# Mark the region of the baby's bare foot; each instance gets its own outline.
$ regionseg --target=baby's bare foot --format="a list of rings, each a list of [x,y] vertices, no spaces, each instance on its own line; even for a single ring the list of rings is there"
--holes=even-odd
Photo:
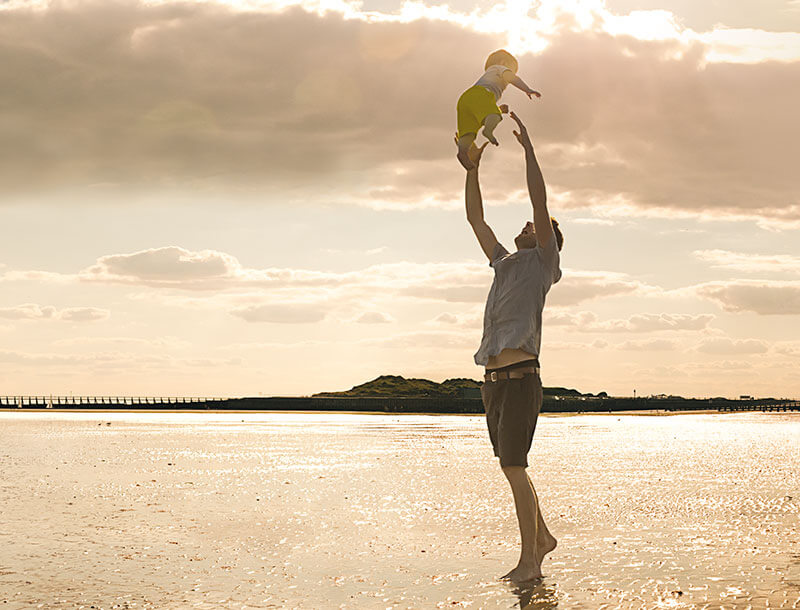
[[[482,132],[482,133],[487,140],[494,145],[498,147],[499,143],[495,137],[494,138],[493,132],[488,132],[485,127]]]

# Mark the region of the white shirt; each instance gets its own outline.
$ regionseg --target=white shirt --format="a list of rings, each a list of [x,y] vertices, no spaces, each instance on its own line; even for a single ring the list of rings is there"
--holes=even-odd
[[[486,302],[483,335],[480,347],[474,356],[475,363],[486,367],[490,356],[497,356],[505,348],[520,349],[538,357],[541,344],[542,313],[545,302],[545,297],[551,286],[561,278],[560,259],[555,236],[546,247],[525,248],[511,254],[499,243],[495,247],[490,264],[495,270],[495,276]]]
[[[491,65],[473,86],[482,86],[494,94],[496,100],[499,100],[504,90],[508,84],[503,77],[504,72],[511,70],[507,67],[502,65]]]

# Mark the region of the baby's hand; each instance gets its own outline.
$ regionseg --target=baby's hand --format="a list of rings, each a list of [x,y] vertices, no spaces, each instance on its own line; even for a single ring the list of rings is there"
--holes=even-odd
[[[541,93],[537,91],[533,90],[530,90],[526,92],[526,93],[530,100],[531,98],[532,100],[532,95],[534,95],[538,98],[542,97],[541,96]]]

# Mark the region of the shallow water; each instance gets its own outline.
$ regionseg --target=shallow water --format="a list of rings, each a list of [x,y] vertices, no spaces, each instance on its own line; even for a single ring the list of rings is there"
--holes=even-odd
[[[544,579],[524,588],[497,581],[518,559],[518,533],[509,486],[495,462],[482,417],[320,413],[234,413],[28,412],[2,411],[0,421],[0,608],[648,608],[800,608],[800,414],[724,414],[543,416],[538,422],[529,468],[548,524],[560,544],[543,564]]]

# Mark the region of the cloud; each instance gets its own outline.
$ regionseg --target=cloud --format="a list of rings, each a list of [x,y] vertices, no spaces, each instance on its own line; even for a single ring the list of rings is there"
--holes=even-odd
[[[241,289],[246,287],[329,286],[347,281],[348,274],[339,274],[308,270],[284,268],[271,268],[260,270],[243,267],[235,257],[229,254],[213,250],[191,251],[178,246],[166,246],[129,253],[108,255],[99,258],[95,264],[82,270],[75,276],[66,275],[52,278],[63,282],[65,278],[87,282],[113,283],[193,290]],[[6,272],[5,280],[51,280],[50,275],[32,271],[28,272]]]
[[[306,324],[319,322],[323,320],[327,313],[326,309],[322,304],[304,303],[286,303],[284,304],[267,304],[244,307],[232,310],[231,314],[248,322],[263,322],[285,324]]]
[[[747,272],[777,272],[800,273],[800,257],[787,254],[777,254],[771,255],[743,253],[717,249],[711,250],[698,250],[693,252],[694,256],[700,260],[710,263],[712,267]]]
[[[547,301],[549,305],[565,306],[577,304],[584,301],[597,298],[645,293],[655,288],[631,278],[625,274],[614,272],[564,270],[562,278],[551,290],[548,294]]]
[[[571,351],[580,352],[587,349],[605,349],[609,346],[608,342],[602,339],[598,339],[589,343],[581,342],[556,341],[548,342],[546,344],[545,349],[559,351]]]
[[[460,350],[468,349],[473,351],[477,349],[476,337],[466,335],[462,332],[434,331],[418,331],[414,332],[403,333],[387,337],[366,339],[359,341],[360,345],[418,350],[431,348],[445,350],[455,349]]]
[[[795,315],[800,314],[800,281],[754,280],[734,280],[713,282],[697,285],[691,289],[701,297],[716,302],[726,311],[733,312],[754,312],[761,315]]]
[[[626,341],[618,345],[618,348],[622,350],[641,351],[672,351],[678,349],[678,344],[676,341],[664,339],[654,339],[650,340],[634,340]]]
[[[694,348],[699,352],[711,354],[761,354],[766,353],[769,349],[767,344],[763,341],[754,339],[736,340],[725,337],[706,338]]]
[[[84,272],[90,276],[103,276],[107,278],[120,277],[130,277],[145,281],[191,281],[197,279],[212,279],[229,276],[239,264],[233,257],[219,252],[211,251],[190,252],[178,247],[172,246],[155,249],[151,249],[130,254],[120,254],[101,257],[95,265]]]
[[[483,322],[483,305],[476,304],[470,311],[459,313],[443,312],[434,318],[425,322],[426,325],[435,327],[448,328],[456,327],[466,329],[478,329],[482,328]]]
[[[407,3],[396,17],[379,16],[344,2],[329,10],[260,8],[247,2],[247,11],[217,3],[64,2],[36,11],[21,7],[3,10],[0,74],[5,89],[0,178],[5,202],[17,195],[71,193],[115,202],[140,193],[228,196],[233,201],[253,196],[285,203],[321,200],[380,206],[452,205],[463,185],[453,157],[454,102],[459,92],[475,80],[487,51],[507,43],[520,54],[522,74],[545,93],[535,107],[518,92],[510,91],[506,100],[527,116],[535,109],[537,120],[531,122],[549,186],[568,195],[569,206],[614,208],[622,200],[642,212],[758,216],[785,225],[800,223],[800,189],[794,173],[800,129],[793,113],[800,104],[799,34],[726,29],[700,34],[684,28],[667,11],[638,11],[615,17],[601,2],[572,4],[544,2],[530,14],[510,2],[470,16],[442,7]],[[521,183],[519,150],[507,145],[488,160],[503,187]],[[200,273],[214,273],[213,260],[188,264]],[[452,49],[470,50],[454,63]]]
[[[774,345],[774,350],[776,353],[794,358],[800,358],[800,343],[796,342],[783,342]]]
[[[115,345],[137,346],[148,349],[157,349],[162,350],[167,349],[184,348],[192,346],[190,342],[176,337],[165,337],[147,338],[120,336],[97,336],[95,337],[74,337],[59,339],[52,342],[52,346],[67,347],[82,346],[102,344]]]
[[[64,320],[77,322],[92,321],[106,319],[110,317],[110,312],[104,309],[92,307],[77,307],[64,309],[59,312],[59,317]]]
[[[393,318],[386,313],[374,311],[364,312],[354,320],[356,323],[369,324],[384,324],[393,322]]]
[[[178,358],[161,354],[132,354],[121,352],[98,352],[85,354],[75,353],[66,354],[49,352],[41,353],[35,353],[6,350],[0,350],[0,363],[5,363],[33,367],[59,368],[72,369],[76,366],[84,367],[88,366],[105,371],[109,370],[128,372],[134,370],[162,371],[167,368],[174,369],[188,366],[193,367],[203,366],[208,367],[215,367],[240,364],[241,360],[237,358],[214,359],[210,358]]]
[[[685,314],[653,313],[635,314],[626,319],[615,319],[599,321],[597,315],[592,312],[584,311],[574,314],[557,310],[545,313],[545,321],[546,325],[566,326],[582,332],[620,332],[643,333],[667,330],[672,331],[693,331],[706,329],[715,316],[711,314]]]
[[[80,365],[135,364],[142,366],[162,366],[170,360],[168,357],[156,354],[144,355],[134,355],[116,352],[101,352],[89,354],[32,353],[6,350],[0,350],[0,362],[22,365],[39,366],[59,366],[72,367]]]
[[[0,308],[0,317],[11,319],[51,319],[55,317],[57,312],[56,308],[52,306],[40,306],[36,304],[29,303],[13,307]]]
[[[52,306],[41,306],[37,304],[29,303],[13,307],[0,308],[0,318],[30,320],[56,319],[77,322],[83,322],[100,320],[110,318],[110,313],[108,310],[94,307],[80,307],[66,308],[59,310]]]
[[[574,218],[570,222],[578,224],[582,224],[604,226],[613,226],[617,224],[617,221],[609,219],[603,218]]]

